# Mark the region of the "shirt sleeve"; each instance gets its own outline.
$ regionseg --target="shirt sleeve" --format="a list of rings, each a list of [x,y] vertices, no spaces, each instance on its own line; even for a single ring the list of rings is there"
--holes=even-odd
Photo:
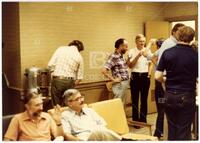
[[[107,61],[104,66],[105,68],[110,69],[115,66],[114,57],[111,55],[110,55]]]
[[[18,119],[14,116],[11,121],[9,125],[5,135],[4,136],[4,137],[13,141],[17,141],[19,136],[19,123]]]
[[[84,69],[83,66],[84,68],[83,64],[84,66],[83,59],[81,56],[80,61],[80,62],[77,73],[77,79],[83,79],[83,73]]]
[[[61,121],[63,129],[64,134],[72,134],[72,128],[71,128],[68,118],[70,117],[66,117],[68,116],[63,112],[61,117]]]
[[[48,67],[53,68],[55,67],[56,63],[59,53],[60,50],[58,48],[54,53],[49,62],[48,63]]]
[[[161,57],[157,67],[156,70],[159,71],[164,71],[166,68],[166,63],[165,52],[164,52]]]

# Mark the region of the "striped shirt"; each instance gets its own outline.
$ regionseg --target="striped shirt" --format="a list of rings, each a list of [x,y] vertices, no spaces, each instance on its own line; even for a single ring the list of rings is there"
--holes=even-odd
[[[109,57],[107,62],[105,63],[104,67],[110,70],[111,70],[112,76],[115,78],[121,78],[123,80],[127,80],[129,79],[128,68],[128,64],[127,66],[126,62],[123,57],[120,53],[116,53],[116,52],[112,54]]]
[[[52,74],[53,76],[57,76],[72,77],[76,79],[83,79],[83,59],[77,48],[78,47],[72,46],[62,46],[57,49],[50,60],[48,64],[48,66],[54,70]]]

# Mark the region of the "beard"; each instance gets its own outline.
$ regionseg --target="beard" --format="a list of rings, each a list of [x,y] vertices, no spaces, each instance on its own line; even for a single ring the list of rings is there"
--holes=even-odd
[[[34,111],[32,115],[35,117],[39,117],[41,115],[42,111],[43,110],[39,110],[35,112]]]
[[[124,50],[123,48],[121,51],[122,54],[125,54],[126,52],[125,48]]]

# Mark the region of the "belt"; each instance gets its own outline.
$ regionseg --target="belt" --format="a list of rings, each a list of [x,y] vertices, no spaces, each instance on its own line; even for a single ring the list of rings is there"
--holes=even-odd
[[[139,76],[147,76],[148,74],[148,72],[142,73],[136,72],[132,72],[132,74]]]
[[[74,77],[70,77],[58,76],[53,76],[53,79],[69,79],[74,80]]]

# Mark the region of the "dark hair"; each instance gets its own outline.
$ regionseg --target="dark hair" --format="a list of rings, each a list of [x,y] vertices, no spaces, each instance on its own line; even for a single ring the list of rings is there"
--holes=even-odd
[[[172,36],[174,32],[178,31],[179,28],[185,26],[185,25],[181,23],[176,23],[178,24],[175,24],[171,31]]]
[[[67,45],[69,46],[76,46],[78,50],[79,51],[83,51],[84,50],[84,46],[82,42],[78,40],[74,40]]]
[[[123,44],[125,39],[123,38],[118,39],[115,43],[115,48],[117,48],[118,49],[121,44]]]
[[[183,42],[190,43],[194,38],[195,33],[194,29],[189,26],[185,26],[181,27],[178,31],[177,37],[178,35],[178,40]]]
[[[162,38],[159,38],[156,42],[157,48],[159,49],[164,41],[166,39]]]
[[[29,102],[30,100],[36,98],[41,97],[41,94],[40,94],[33,92],[29,92],[24,96],[23,100],[24,104],[30,103]]]

